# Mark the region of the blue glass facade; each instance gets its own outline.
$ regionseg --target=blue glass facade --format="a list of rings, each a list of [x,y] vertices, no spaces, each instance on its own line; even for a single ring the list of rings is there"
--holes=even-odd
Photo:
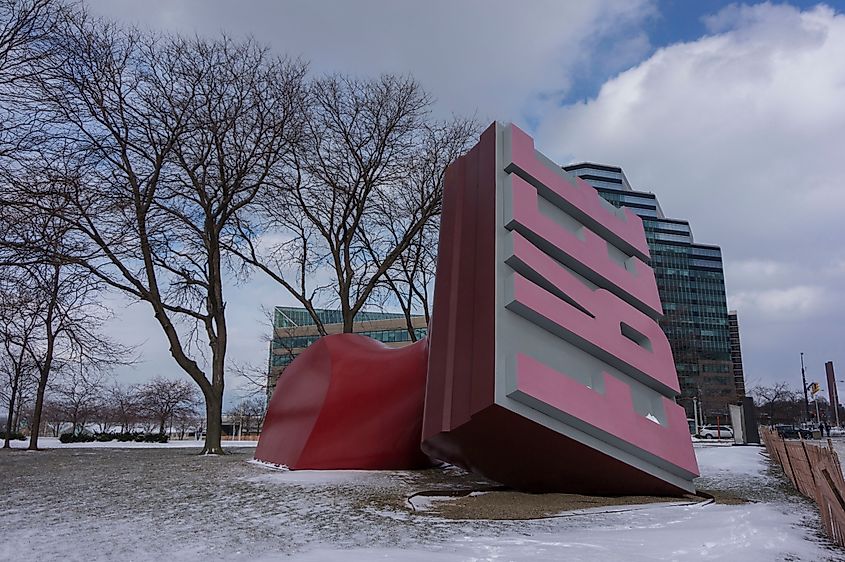
[[[738,393],[732,366],[728,317],[721,249],[717,246],[695,243],[688,221],[666,218],[654,193],[633,191],[621,168],[591,163],[583,163],[563,167],[566,171],[583,179],[594,187],[605,200],[618,207],[626,207],[642,218],[665,316],[661,325],[671,345],[682,392],[679,400],[692,418],[692,398],[698,396],[706,416],[727,415],[727,405],[737,401]]]

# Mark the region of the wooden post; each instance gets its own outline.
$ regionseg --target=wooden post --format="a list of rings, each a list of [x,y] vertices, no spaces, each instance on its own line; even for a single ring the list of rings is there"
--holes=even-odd
[[[804,453],[809,469],[813,482],[814,488],[817,486],[815,476],[813,470],[813,466],[808,455],[806,447],[806,442],[802,440],[802,446]]]
[[[784,455],[786,456],[789,467],[792,482],[796,489],[798,488],[798,483],[793,466],[792,465],[791,459],[788,448],[787,449],[785,440],[780,439],[781,444],[783,445]],[[782,467],[786,470],[782,463]]]

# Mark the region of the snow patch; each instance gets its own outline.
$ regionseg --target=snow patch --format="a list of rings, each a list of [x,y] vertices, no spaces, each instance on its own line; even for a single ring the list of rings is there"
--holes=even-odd
[[[162,448],[200,448],[204,447],[204,441],[192,439],[182,440],[172,440],[166,443],[155,443],[121,442],[117,441],[99,442],[61,443],[58,438],[50,437],[39,437],[38,443],[39,449],[139,449]],[[221,445],[225,448],[257,447],[257,441],[244,441],[235,440],[231,441],[223,441]],[[26,449],[29,445],[29,440],[21,441],[11,441],[11,447],[17,449]]]
[[[419,494],[413,496],[407,500],[413,509],[413,510],[418,512],[423,511],[428,511],[434,507],[434,504],[439,503],[457,500],[462,496],[438,495],[423,495]]]
[[[706,446],[696,445],[694,449],[701,476],[706,477],[741,475],[757,477],[764,476],[767,468],[766,459],[763,448],[756,446]]]
[[[338,470],[293,470],[284,465],[276,465],[253,459],[246,463],[268,470],[266,474],[249,478],[250,482],[257,482],[287,484],[291,484],[303,487],[323,487],[329,485],[345,484],[366,485],[376,485],[390,482],[395,479],[397,475],[401,475],[401,471]]]
[[[272,470],[285,471],[290,471],[291,469],[286,465],[273,463],[254,458],[246,462],[251,464]]]
[[[395,560],[401,562],[449,562],[463,560],[523,560],[556,562],[561,560],[580,561],[721,560],[742,560],[746,562],[768,562],[772,560],[830,560],[835,554],[810,537],[806,528],[798,527],[790,515],[775,506],[764,504],[746,504],[741,506],[711,505],[703,508],[694,506],[670,509],[660,508],[629,514],[621,520],[606,521],[589,527],[564,528],[554,532],[534,532],[530,534],[507,534],[500,536],[464,535],[445,542],[401,548],[335,548],[323,546],[292,556],[293,560],[304,562],[342,559],[346,562],[362,562],[374,560]]]

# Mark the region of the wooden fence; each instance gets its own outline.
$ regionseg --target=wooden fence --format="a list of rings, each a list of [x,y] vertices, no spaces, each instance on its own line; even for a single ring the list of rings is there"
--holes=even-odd
[[[224,441],[258,441],[260,436],[258,435],[240,435],[242,436],[234,435],[224,435],[220,438]]]
[[[775,431],[761,427],[761,438],[771,458],[780,464],[786,475],[800,493],[816,502],[827,534],[838,546],[845,546],[845,481],[839,460],[830,440],[827,447],[800,440],[782,440]]]

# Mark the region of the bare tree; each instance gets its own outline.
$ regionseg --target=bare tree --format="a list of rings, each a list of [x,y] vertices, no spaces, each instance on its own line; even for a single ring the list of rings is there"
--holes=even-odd
[[[188,415],[195,415],[198,401],[195,386],[184,380],[172,380],[157,376],[151,381],[143,385],[139,388],[140,403],[141,409],[147,416],[158,424],[159,433],[164,433],[167,425],[175,416]]]
[[[50,149],[51,161],[62,161],[50,186],[50,194],[62,198],[60,216],[84,249],[64,258],[83,266],[105,284],[149,305],[168,341],[172,358],[197,384],[205,397],[208,428],[204,452],[219,454],[226,351],[228,339],[222,283],[230,263],[227,242],[240,214],[245,214],[258,190],[273,177],[285,154],[289,134],[295,134],[304,64],[272,56],[253,42],[187,40],[176,37],[153,37],[89,19],[77,12],[57,38],[56,57],[62,61],[37,76],[38,103],[49,108],[52,126],[60,131]],[[36,193],[28,201],[39,201]]]
[[[12,309],[10,316],[18,326],[31,326],[32,330],[25,339],[18,338],[18,346],[27,353],[27,362],[37,370],[38,380],[34,402],[29,449],[37,450],[44,397],[51,374],[60,371],[69,362],[75,363],[84,362],[93,370],[123,362],[130,350],[112,341],[100,332],[101,325],[110,315],[98,298],[103,286],[87,270],[66,262],[62,256],[70,245],[68,232],[55,217],[38,207],[23,221],[7,223],[0,239],[0,254],[8,263],[5,268],[7,276],[14,270],[12,277],[29,304]],[[50,198],[45,198],[40,204],[46,205]],[[19,250],[25,247],[24,257]]]
[[[107,433],[119,423],[116,420],[116,412],[110,403],[104,399],[105,395],[101,394],[98,398],[93,408],[90,418],[90,422],[96,424],[98,433]]]
[[[34,345],[34,341],[38,336],[39,320],[39,310],[43,305],[30,290],[28,291],[25,283],[21,283],[21,276],[10,276],[8,269],[0,283],[0,343],[3,347],[0,351],[0,371],[4,372],[7,391],[1,394],[7,405],[7,415],[3,448],[9,448],[11,434],[16,425],[15,420],[19,416],[24,388],[35,372],[35,366],[28,351]]]
[[[30,365],[18,382],[16,395],[14,398],[14,407],[9,409],[9,414],[12,418],[11,430],[12,434],[21,433],[24,423],[28,428],[31,424],[31,411],[37,386],[37,373],[33,366]],[[9,404],[12,397],[10,381],[7,380],[5,389],[0,394],[0,399]]]
[[[172,421],[180,440],[185,438],[186,434],[192,430],[195,434],[200,433],[203,419],[196,410],[193,411],[180,411],[173,416]]]
[[[44,424],[50,431],[53,437],[59,437],[63,429],[66,422],[64,417],[65,413],[57,404],[48,398],[44,401],[42,411],[42,419]],[[38,430],[37,428],[33,426],[32,431],[34,432]]]
[[[50,36],[56,29],[62,4],[54,0],[0,0],[0,84],[12,84],[18,82],[36,67],[35,62],[44,58],[46,49],[50,42]]]
[[[407,226],[420,212],[421,202],[434,197],[438,204],[435,212],[408,241],[405,249],[385,273],[384,284],[390,292],[386,300],[397,302],[405,315],[407,327],[412,341],[417,340],[416,331],[412,323],[412,316],[423,315],[428,326],[430,320],[439,233],[440,204],[446,167],[467,150],[478,131],[476,122],[456,119],[451,122],[437,124],[426,128],[419,154],[409,163],[408,176],[396,194],[381,204],[375,220],[377,227],[369,229],[365,234],[366,247],[374,260],[378,260],[378,244],[383,242],[378,238],[387,239],[389,245],[400,246],[403,239],[410,230]],[[377,232],[375,237],[369,232]]]
[[[226,413],[231,419],[237,419],[241,425],[241,431],[247,434],[255,433],[259,433],[266,411],[266,400],[260,397],[255,396],[241,400]]]
[[[770,385],[758,385],[749,390],[748,394],[753,397],[756,405],[764,413],[770,424],[781,423],[791,423],[799,417],[804,399],[799,397],[799,393],[793,389],[785,381]]]
[[[234,376],[240,379],[241,383],[235,390],[239,395],[251,397],[255,396],[266,397],[267,393],[267,385],[268,381],[267,376],[267,367],[266,363],[262,366],[258,366],[250,364],[237,364],[233,366],[231,370]]]
[[[405,318],[407,330],[411,341],[416,341],[418,330],[414,323],[414,316],[424,316],[426,327],[430,324],[434,282],[436,270],[439,223],[439,217],[433,217],[431,222],[423,228],[391,267],[385,274],[383,284],[383,298],[386,305],[393,302],[398,304]]]
[[[432,101],[414,79],[388,75],[376,80],[363,81],[341,76],[331,76],[314,81],[309,92],[307,120],[288,172],[259,194],[264,221],[254,230],[242,229],[243,246],[238,255],[277,281],[309,311],[321,334],[326,332],[316,309],[320,300],[339,304],[346,333],[352,331],[355,316],[370,301],[381,280],[430,220],[440,213],[443,167],[465,148],[477,128],[472,121],[458,120],[443,124],[432,123],[427,113]]]
[[[95,371],[84,371],[82,364],[77,368],[66,366],[59,380],[52,385],[51,392],[51,400],[61,420],[71,423],[71,433],[76,434],[84,431],[88,422],[96,412],[101,400],[103,388],[103,379],[101,374]]]
[[[20,103],[27,81],[47,59],[51,51],[52,37],[66,11],[66,6],[56,0],[0,0],[0,159],[14,161],[42,139],[47,132],[40,110]]]
[[[120,427],[121,433],[129,432],[139,420],[141,413],[141,398],[139,389],[136,385],[132,385],[125,387],[114,383],[105,393],[105,400],[109,403],[113,420]]]

